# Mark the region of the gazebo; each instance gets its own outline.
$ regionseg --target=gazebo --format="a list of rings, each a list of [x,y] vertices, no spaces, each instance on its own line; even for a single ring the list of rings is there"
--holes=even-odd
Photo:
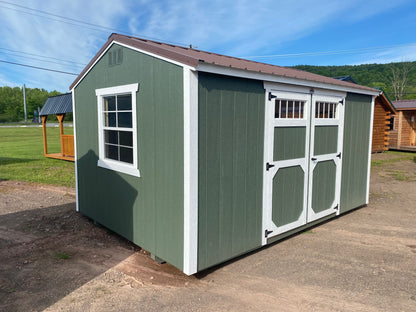
[[[72,96],[70,92],[65,94],[49,97],[46,101],[40,112],[40,116],[42,117],[43,137],[44,147],[44,155],[49,158],[60,159],[70,161],[75,161],[74,144],[74,135],[64,135],[63,121],[66,113],[72,113]],[[61,147],[61,153],[48,153],[47,140],[46,122],[49,115],[56,115],[59,122],[60,135]]]

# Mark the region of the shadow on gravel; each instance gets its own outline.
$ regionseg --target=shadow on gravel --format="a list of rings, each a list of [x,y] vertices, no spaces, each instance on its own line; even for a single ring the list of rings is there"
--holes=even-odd
[[[102,273],[113,267],[134,253],[139,249],[123,238],[103,228],[95,226],[93,222],[75,211],[75,203],[23,211],[0,216],[0,311],[39,311],[43,310]]]

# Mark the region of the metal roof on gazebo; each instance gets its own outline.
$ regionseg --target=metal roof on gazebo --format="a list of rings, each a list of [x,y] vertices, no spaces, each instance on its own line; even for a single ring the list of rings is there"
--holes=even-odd
[[[52,115],[69,113],[72,112],[72,97],[71,93],[65,93],[67,94],[63,94],[55,96],[50,97],[47,99],[40,112],[40,116]]]

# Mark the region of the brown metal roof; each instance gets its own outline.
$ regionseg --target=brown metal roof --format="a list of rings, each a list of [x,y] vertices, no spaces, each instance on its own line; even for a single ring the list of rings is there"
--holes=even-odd
[[[393,105],[395,106],[396,110],[415,110],[416,108],[416,99],[412,99],[414,100],[403,100],[393,101]]]
[[[112,34],[106,43],[95,56],[70,86],[70,90],[78,83],[89,69],[113,41],[146,51],[181,63],[195,68],[202,63],[215,65],[230,68],[245,70],[249,72],[253,72],[266,74],[315,82],[346,87],[350,89],[356,89],[377,92],[377,90],[365,86],[357,85],[331,78],[287,67],[284,67],[237,58],[180,46],[163,43],[139,38],[116,34]]]

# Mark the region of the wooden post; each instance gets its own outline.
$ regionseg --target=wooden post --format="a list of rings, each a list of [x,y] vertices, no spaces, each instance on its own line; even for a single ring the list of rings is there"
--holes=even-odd
[[[63,156],[64,152],[64,147],[63,136],[64,132],[63,127],[63,122],[65,115],[66,114],[57,114],[57,118],[59,122],[60,134],[61,149],[61,153]]]
[[[47,114],[46,116],[42,116],[42,121],[43,135],[44,151],[44,155],[46,156],[48,152],[47,147],[47,143],[46,130],[46,126]]]

